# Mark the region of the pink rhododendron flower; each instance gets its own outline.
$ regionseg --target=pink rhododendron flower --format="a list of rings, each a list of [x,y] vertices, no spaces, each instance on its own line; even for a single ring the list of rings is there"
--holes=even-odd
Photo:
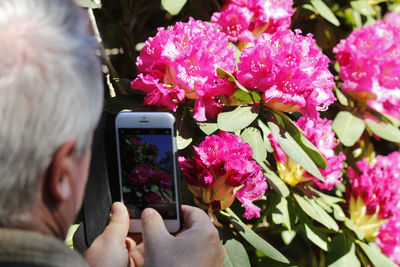
[[[387,219],[387,218],[391,217],[396,210],[395,208],[400,201],[400,195],[399,191],[400,185],[400,152],[394,152],[386,156],[378,156],[375,158],[376,164],[370,164],[367,159],[357,162],[357,166],[360,170],[362,174],[358,174],[354,169],[349,168],[348,175],[352,185],[351,194],[356,197],[360,196],[367,207],[367,214],[371,214],[378,212],[378,217]]]
[[[233,84],[220,78],[216,73],[216,68],[220,67],[229,72],[234,72],[236,64],[233,48],[227,48],[228,42],[226,35],[218,30],[216,25],[211,25],[190,18],[187,23],[179,22],[166,29],[160,27],[155,37],[149,38],[141,51],[136,63],[138,67],[138,76],[131,84],[132,88],[146,93],[145,104],[150,105],[165,106],[175,111],[179,105],[187,100],[195,100],[194,111],[194,118],[199,121],[204,121],[208,118],[214,118],[221,110],[223,105],[218,100],[219,95],[231,95],[234,89]]]
[[[171,189],[172,185],[172,183],[171,178],[169,174],[163,170],[153,170],[152,175],[152,180],[154,181],[162,187],[167,189]]]
[[[361,175],[351,168],[349,168],[347,174],[351,182],[351,188],[349,188],[350,205],[349,210],[351,220],[365,232],[367,237],[376,237],[380,226],[384,224],[386,220],[400,213],[399,202],[400,204],[400,195],[399,191],[400,185],[400,152],[395,151],[387,156],[377,156],[374,164],[370,164],[367,159],[357,162],[357,166],[361,172]]]
[[[385,21],[381,21],[371,25],[365,26],[354,31],[344,40],[341,41],[333,50],[340,65],[340,71],[339,76],[343,80],[342,91],[351,93],[355,99],[369,102],[367,104],[379,111],[400,119],[400,61],[398,60],[400,55],[400,28],[396,27]]]
[[[294,11],[292,7],[294,1],[290,0],[232,0],[226,2],[221,12],[217,12],[212,15],[211,21],[219,25],[224,33],[228,35],[230,41],[236,42],[238,41],[247,42],[251,42],[253,38],[258,36],[265,32],[269,33],[273,33],[280,29],[285,29],[289,28]]]
[[[249,28],[251,20],[254,14],[253,12],[248,9],[244,7],[239,7],[235,5],[228,5],[226,9],[221,12],[217,12],[212,15],[211,21],[219,25],[224,33],[228,36],[229,41],[235,42],[239,41],[248,42],[252,42],[254,38]]]
[[[253,152],[250,146],[240,138],[230,133],[220,131],[218,135],[207,136],[203,142],[198,147],[194,147],[194,155],[193,159],[187,159],[179,157],[180,166],[191,191],[195,197],[196,204],[209,212],[211,217],[213,210],[227,209],[236,198],[243,203],[245,210],[244,217],[248,219],[260,216],[260,208],[253,204],[252,201],[260,199],[264,194],[268,186],[261,169],[252,158]],[[235,188],[242,186],[235,194]]]
[[[382,252],[388,256],[390,260],[394,262],[398,265],[400,265],[400,216],[396,215],[389,219],[384,225],[380,227],[378,235],[376,241],[377,245],[381,248]]]
[[[167,172],[163,170],[156,170],[144,163],[142,163],[132,170],[128,177],[131,184],[135,186],[142,186],[145,188],[150,188],[154,184],[155,184],[167,189],[170,189],[172,185],[171,179]]]
[[[286,154],[285,153],[280,146],[276,137],[271,133],[267,136],[274,151],[273,155],[276,161],[285,164],[287,160],[286,158]]]
[[[305,134],[307,139],[316,146],[324,158],[327,164],[326,169],[319,169],[326,182],[321,182],[318,178],[314,177],[308,173],[299,165],[291,159],[287,160],[286,155],[279,145],[272,133],[268,137],[274,150],[274,156],[277,161],[278,172],[281,178],[287,183],[293,186],[297,185],[299,183],[311,180],[321,189],[330,190],[336,185],[342,181],[342,171],[344,167],[343,162],[345,159],[345,155],[341,152],[337,155],[335,154],[334,149],[339,143],[331,127],[332,121],[318,117],[314,118],[303,116],[296,123]],[[281,156],[283,152],[285,156]]]
[[[144,187],[148,186],[149,187],[150,182],[153,171],[149,166],[144,163],[141,163],[141,164],[131,171],[131,172],[128,177],[128,180],[134,185],[141,185]]]
[[[385,17],[385,21],[389,23],[390,24],[395,27],[400,28],[400,13],[392,12],[388,13]]]
[[[334,149],[339,143],[339,140],[337,140],[331,126],[332,121],[318,117],[315,119],[311,119],[305,116],[299,119],[296,123],[304,132],[308,140],[316,146],[326,161],[327,165],[326,169],[319,169],[326,182],[321,182],[318,178],[314,177],[311,179],[322,189],[330,190],[342,181],[342,171],[344,167],[343,162],[346,158],[344,154],[340,151],[338,155],[335,154]]]
[[[248,88],[252,88],[261,91],[266,105],[272,108],[284,111],[297,111],[303,109],[309,113],[316,115],[316,110],[325,108],[329,105],[334,102],[335,98],[332,92],[332,88],[334,84],[333,75],[329,72],[328,67],[329,60],[319,49],[316,45],[312,35],[302,36],[300,30],[296,30],[294,34],[291,30],[280,30],[273,34],[264,34],[257,38],[253,46],[245,48],[242,53],[238,67],[237,77],[238,81]]]

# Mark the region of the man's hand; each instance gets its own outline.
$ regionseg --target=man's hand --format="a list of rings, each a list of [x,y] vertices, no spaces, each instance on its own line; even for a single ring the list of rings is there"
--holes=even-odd
[[[127,237],[129,228],[129,216],[126,208],[120,201],[113,204],[109,223],[102,234],[96,238],[90,247],[85,251],[84,255],[90,266],[98,266],[105,267],[110,266],[114,267],[125,266],[143,266],[144,253],[143,244],[139,245],[136,245],[135,241]]]
[[[188,206],[182,206],[184,224],[184,228],[175,236],[171,235],[166,229],[163,221],[158,212],[153,209],[147,208],[142,214],[143,234],[143,243],[136,245],[135,241],[127,236],[129,228],[129,217],[125,206],[118,202],[113,204],[112,209],[112,213],[109,224],[101,235],[97,237],[90,247],[86,251],[84,255],[90,266],[112,267],[127,266],[137,266],[156,267],[161,266],[165,267],[180,266],[206,267],[222,266],[226,253],[220,242],[219,236],[217,231],[206,214],[201,210],[197,208]]]
[[[201,210],[197,208],[188,206],[182,206],[184,223],[185,228],[175,236],[172,236],[166,229],[161,216],[153,209],[145,209],[142,214],[143,232],[143,238],[145,250],[144,266],[148,267],[154,267],[161,266],[165,267],[180,266],[204,267],[221,266],[226,254],[225,250],[221,244],[219,236],[217,231],[206,214]]]

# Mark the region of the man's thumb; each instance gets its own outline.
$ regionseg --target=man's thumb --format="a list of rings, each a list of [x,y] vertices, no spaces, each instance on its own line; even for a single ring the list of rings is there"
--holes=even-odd
[[[157,244],[158,240],[163,239],[167,236],[170,236],[165,226],[162,218],[160,214],[155,210],[151,208],[146,208],[142,213],[142,230],[143,238],[146,247],[149,246],[153,247],[152,244]]]
[[[109,235],[119,239],[124,240],[127,236],[129,228],[129,217],[128,212],[125,206],[120,202],[115,202],[112,206],[110,219],[109,223],[105,229],[103,233],[103,235]]]

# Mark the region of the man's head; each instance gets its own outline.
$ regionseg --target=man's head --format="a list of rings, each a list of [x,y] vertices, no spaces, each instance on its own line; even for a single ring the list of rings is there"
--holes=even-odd
[[[55,206],[77,192],[75,207],[80,205],[87,177],[87,171],[90,159],[89,151],[92,132],[98,120],[102,105],[103,91],[99,62],[95,54],[96,40],[88,33],[90,28],[85,12],[68,0],[0,0],[0,190],[0,225],[6,226],[25,221],[29,221],[38,203],[45,203],[50,210],[58,207],[50,207],[53,200]],[[72,185],[70,179],[74,176],[83,175],[76,188]],[[50,195],[45,191],[50,189]]]

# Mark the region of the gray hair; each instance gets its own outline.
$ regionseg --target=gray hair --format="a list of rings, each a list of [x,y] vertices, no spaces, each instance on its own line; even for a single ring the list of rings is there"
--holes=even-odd
[[[79,156],[89,147],[92,129],[96,126],[103,105],[103,87],[99,61],[96,55],[96,40],[89,32],[89,25],[87,13],[68,0],[0,0],[0,224],[6,225],[22,219],[33,209],[46,170],[50,164],[55,153],[62,144],[75,137],[78,141],[76,150]]]

